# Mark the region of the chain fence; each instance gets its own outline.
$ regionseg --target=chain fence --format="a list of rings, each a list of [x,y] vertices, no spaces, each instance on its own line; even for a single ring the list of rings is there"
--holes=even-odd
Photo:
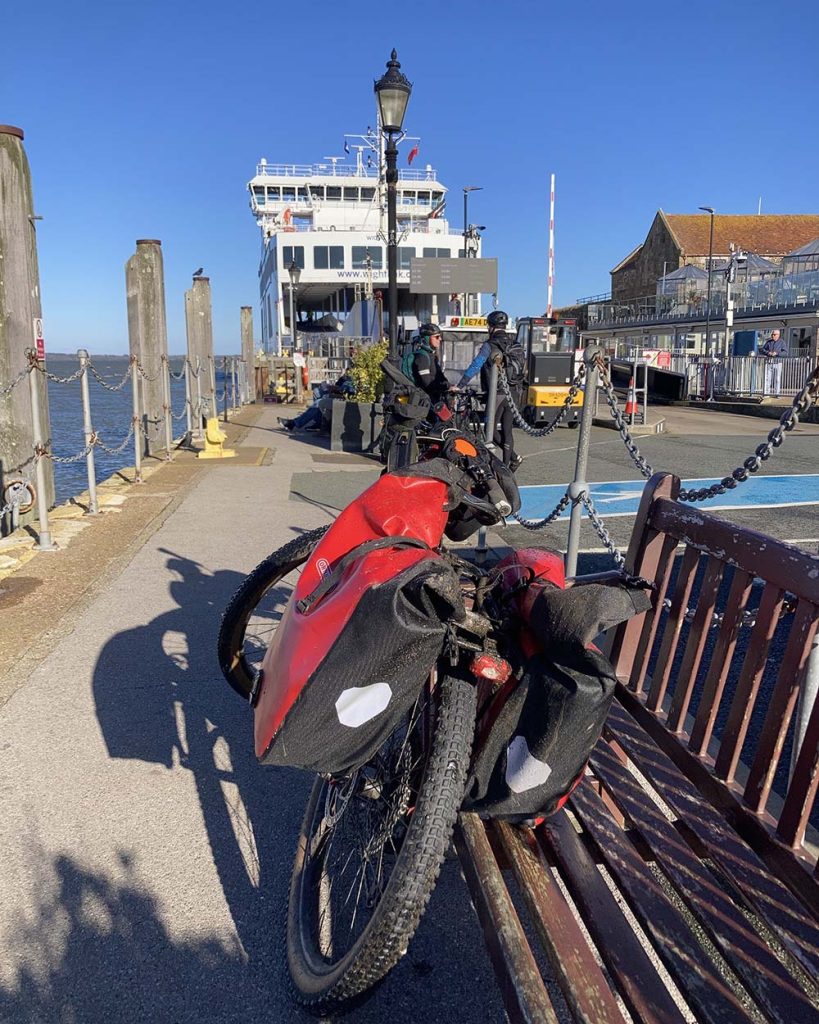
[[[498,381],[511,411],[514,423],[528,435],[535,438],[545,437],[557,429],[567,416],[569,409],[574,403],[579,392],[586,374],[585,365],[581,365],[580,369],[570,385],[569,390],[561,408],[552,421],[544,427],[537,428],[528,423],[516,404],[506,375],[501,367],[498,371]]]
[[[3,398],[9,395],[28,375],[34,368],[33,364],[29,363],[29,365],[25,366],[11,383],[1,388],[0,389],[0,398]]]
[[[94,366],[93,362],[89,358],[87,365],[96,381],[106,390],[110,392],[119,392],[125,385],[131,377],[131,371],[130,366],[121,377],[116,385],[109,384]]]

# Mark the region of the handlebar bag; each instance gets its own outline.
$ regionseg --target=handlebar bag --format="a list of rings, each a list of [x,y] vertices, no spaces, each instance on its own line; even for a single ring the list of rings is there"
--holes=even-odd
[[[343,774],[368,761],[414,703],[444,647],[449,621],[462,619],[465,613],[458,577],[436,549],[441,540],[450,498],[448,483],[429,477],[400,477],[387,473],[345,509],[321,540],[306,563],[263,662],[254,726],[256,755],[262,763],[300,767],[322,773]]]
[[[495,717],[482,737],[467,789],[465,808],[483,816],[518,821],[550,815],[562,807],[581,778],[590,755],[601,734],[614,694],[617,680],[611,663],[591,643],[599,632],[649,608],[650,599],[641,591],[592,584],[568,589],[543,588],[531,606],[527,628],[540,649],[532,651],[526,659],[517,683],[495,697]]]

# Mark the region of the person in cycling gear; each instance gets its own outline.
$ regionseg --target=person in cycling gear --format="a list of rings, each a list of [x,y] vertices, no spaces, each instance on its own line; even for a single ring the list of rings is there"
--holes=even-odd
[[[441,329],[437,324],[426,323],[421,325],[411,351],[405,357],[403,372],[414,381],[414,383],[428,394],[433,404],[440,402],[451,386],[442,369],[438,355],[441,343]]]
[[[458,387],[463,387],[480,372],[482,390],[488,394],[491,367],[494,362],[503,368],[505,350],[513,339],[506,331],[509,320],[508,316],[503,310],[495,310],[487,316],[489,335],[458,383]],[[523,459],[514,451],[514,423],[511,409],[504,394],[499,389],[496,398],[493,442],[500,448],[504,464],[516,471]]]

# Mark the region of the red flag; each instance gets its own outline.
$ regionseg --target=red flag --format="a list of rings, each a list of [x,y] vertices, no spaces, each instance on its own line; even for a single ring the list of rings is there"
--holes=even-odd
[[[419,144],[415,144],[408,154],[408,164],[411,164],[414,158],[418,155],[419,151]]]

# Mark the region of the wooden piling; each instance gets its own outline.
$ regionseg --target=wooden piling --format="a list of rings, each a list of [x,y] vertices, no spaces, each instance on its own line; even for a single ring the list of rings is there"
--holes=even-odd
[[[42,314],[36,240],[36,226],[30,170],[23,143],[24,133],[20,128],[0,124],[0,310],[0,393],[29,366],[27,351],[35,347],[36,327],[41,322]],[[33,483],[35,478],[34,447],[35,431],[32,416],[31,388],[28,381],[22,379],[7,395],[0,395],[0,508],[5,505],[5,489],[14,479]],[[37,372],[36,383],[39,411],[39,435],[48,441],[51,437],[47,383],[43,375]],[[44,508],[54,504],[53,465],[49,459],[43,459]],[[35,518],[35,509],[20,514],[19,521],[22,525]],[[5,517],[0,523],[0,533],[10,530],[11,517]]]
[[[163,379],[165,369],[163,359],[168,352],[163,260],[160,240],[140,239],[136,241],[136,253],[126,262],[126,280],[130,355],[135,356],[142,372],[138,373],[140,422],[144,435],[144,452],[150,454],[161,448],[169,448],[172,438],[166,437],[165,401]]]
[[[243,361],[245,370],[244,380],[245,384],[242,402],[255,402],[257,397],[252,384],[255,378],[254,370],[255,358],[253,335],[253,316],[252,307],[243,305],[240,309],[241,331],[241,357]]]
[[[202,416],[215,416],[215,386],[213,372],[214,365],[211,294],[209,278],[194,276],[191,289],[185,291],[185,305],[187,340],[187,350],[193,373],[200,367],[199,390],[201,394],[202,408],[195,410],[197,424],[201,428]],[[197,395],[197,388],[193,387],[193,393]]]

